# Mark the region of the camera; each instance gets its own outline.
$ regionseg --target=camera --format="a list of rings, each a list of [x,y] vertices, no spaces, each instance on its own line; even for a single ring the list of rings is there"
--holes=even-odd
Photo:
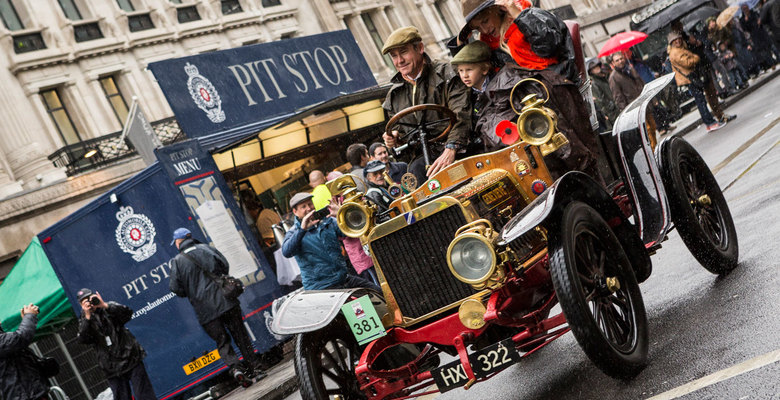
[[[100,298],[99,298],[96,296],[92,296],[91,298],[90,296],[89,302],[94,306],[96,306],[100,304],[101,302]]]
[[[312,216],[312,220],[321,220],[329,216],[330,214],[330,210],[327,206],[323,208],[314,212]]]

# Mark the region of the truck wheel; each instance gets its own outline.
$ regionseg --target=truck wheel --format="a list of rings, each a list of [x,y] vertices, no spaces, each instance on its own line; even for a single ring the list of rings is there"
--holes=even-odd
[[[359,387],[354,368],[361,355],[360,349],[349,328],[343,320],[337,318],[328,326],[320,330],[297,335],[294,366],[299,380],[301,397],[305,400],[316,400],[332,398],[337,395],[344,399],[366,399]]]
[[[683,139],[675,138],[667,146],[665,167],[662,176],[671,210],[671,217],[684,243],[701,265],[714,274],[724,274],[734,269],[738,263],[738,244],[736,230],[727,203],[719,186],[711,171],[696,150]]]
[[[581,202],[574,201],[564,209],[559,229],[549,230],[550,272],[559,302],[571,329],[584,352],[605,374],[618,378],[630,378],[638,374],[646,365],[648,350],[648,325],[641,293],[629,260],[616,236],[596,210]]]

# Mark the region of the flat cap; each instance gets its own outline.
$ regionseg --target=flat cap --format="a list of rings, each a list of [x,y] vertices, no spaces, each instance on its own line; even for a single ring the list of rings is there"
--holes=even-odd
[[[289,204],[290,208],[294,208],[297,205],[304,201],[312,198],[313,197],[312,193],[304,192],[299,192],[292,196],[292,197],[289,202]]]
[[[391,49],[411,43],[417,42],[422,40],[418,29],[412,26],[398,28],[388,36],[382,49],[382,54],[387,54]]]
[[[451,61],[453,65],[485,62],[489,62],[491,57],[491,51],[489,45],[481,40],[478,40],[468,44],[464,47],[455,55]]]

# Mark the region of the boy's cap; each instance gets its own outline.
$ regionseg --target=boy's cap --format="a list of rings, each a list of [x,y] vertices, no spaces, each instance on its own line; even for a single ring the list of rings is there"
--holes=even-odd
[[[387,54],[391,49],[411,43],[417,42],[422,40],[421,36],[417,28],[411,26],[400,28],[392,32],[388,37],[382,49],[382,54]]]
[[[490,62],[491,52],[489,45],[482,41],[478,40],[468,44],[459,51],[451,61],[452,65],[475,63],[486,62]]]

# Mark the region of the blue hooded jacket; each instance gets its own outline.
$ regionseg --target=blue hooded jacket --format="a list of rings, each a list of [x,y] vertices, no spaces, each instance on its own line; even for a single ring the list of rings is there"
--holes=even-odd
[[[322,290],[343,284],[346,278],[347,270],[347,263],[342,253],[339,238],[344,236],[340,230],[335,219],[330,216],[320,221],[317,225],[305,230],[301,228],[301,220],[296,218],[295,227],[286,233],[282,246],[282,252],[285,257],[295,257],[300,268],[303,286],[305,290]]]

